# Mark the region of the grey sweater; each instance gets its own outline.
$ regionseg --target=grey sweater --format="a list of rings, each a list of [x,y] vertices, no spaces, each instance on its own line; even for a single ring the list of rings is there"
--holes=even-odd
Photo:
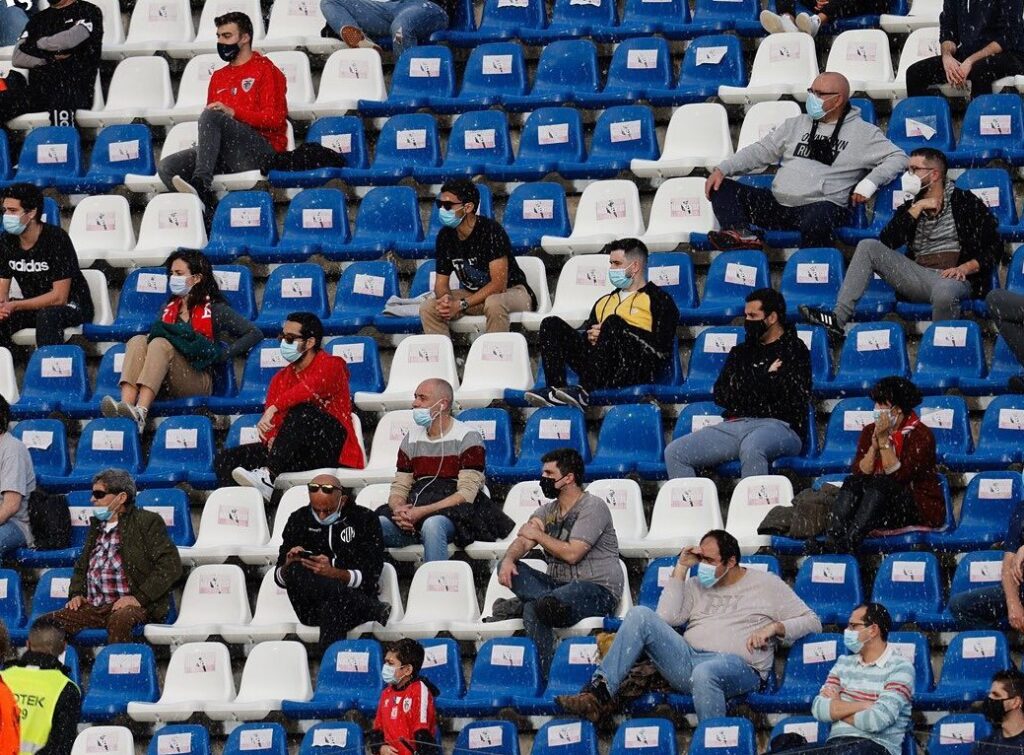
[[[750,653],[747,648],[747,639],[755,631],[777,620],[785,626],[785,642],[790,643],[808,634],[821,631],[821,623],[815,613],[776,575],[747,568],[742,578],[733,585],[703,588],[695,577],[684,582],[672,577],[665,586],[658,603],[657,614],[670,625],[677,626],[685,624],[684,639],[696,650],[734,654],[740,656],[764,677],[772,667],[775,652],[772,646]]]
[[[215,340],[229,344],[225,353],[225,358],[231,358],[247,355],[252,348],[261,341],[263,337],[261,331],[251,322],[233,310],[229,304],[223,301],[215,301],[211,307]]]
[[[772,191],[777,201],[784,206],[795,207],[825,201],[841,206],[847,206],[854,187],[863,180],[871,183],[861,193],[870,197],[878,187],[890,182],[904,171],[908,161],[907,155],[887,138],[879,128],[863,120],[858,107],[851,107],[837,139],[835,160],[831,166],[802,156],[806,150],[813,122],[806,113],[788,119],[759,141],[744,148],[717,166],[727,176],[747,174],[778,166],[772,185]],[[816,140],[831,137],[836,124],[819,123]]]

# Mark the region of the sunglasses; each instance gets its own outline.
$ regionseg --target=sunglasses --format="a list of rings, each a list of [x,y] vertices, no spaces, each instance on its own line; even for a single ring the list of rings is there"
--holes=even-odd
[[[310,493],[315,493],[322,492],[329,495],[335,493],[333,492],[342,490],[341,487],[330,484],[307,483],[307,488]]]
[[[91,494],[92,498],[96,500],[100,500],[108,496],[113,495],[112,491],[108,491],[97,489],[92,489]]]
[[[453,209],[454,207],[461,206],[466,203],[462,202],[445,201],[439,199],[434,201],[438,208],[449,210]]]

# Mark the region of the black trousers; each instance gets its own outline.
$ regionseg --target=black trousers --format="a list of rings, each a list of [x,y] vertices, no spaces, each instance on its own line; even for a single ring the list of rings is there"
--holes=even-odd
[[[821,11],[831,20],[866,15],[872,15],[888,13],[890,4],[888,0],[829,0],[828,4]],[[810,13],[817,13],[814,9],[816,4],[815,0],[799,0],[800,10],[797,9],[798,0],[776,0],[777,13],[794,15],[798,12],[805,10]]]
[[[37,310],[13,312],[7,319],[0,321],[0,346],[11,346],[13,333],[25,328],[35,328],[37,347],[64,344],[64,328],[75,327],[83,324],[83,314],[78,308],[66,306],[57,306]]]
[[[384,606],[375,596],[357,588],[351,588],[336,580],[316,575],[297,562],[284,567],[282,574],[290,600],[297,616],[303,624],[320,627],[320,646],[324,651],[334,642],[345,638],[349,631],[365,622],[378,619]]]
[[[542,321],[539,333],[540,346],[547,386],[567,386],[567,367],[571,367],[579,377],[580,385],[587,390],[598,388],[619,388],[651,382],[661,363],[651,357],[637,337],[629,331],[629,327],[621,317],[612,314],[603,321],[597,342],[591,345],[585,332],[578,331],[559,317],[547,317]]]
[[[971,97],[992,93],[992,83],[1003,77],[1024,73],[1024,64],[1014,53],[1004,52],[986,58],[975,63],[968,78],[971,83]],[[947,80],[941,56],[933,56],[913,64],[907,70],[906,79],[908,96],[913,97],[926,95],[931,86],[945,84]],[[954,56],[960,61],[967,56],[957,52]]]
[[[3,78],[7,88],[0,92],[0,124],[5,124],[10,120],[23,114],[37,112],[47,112],[50,117],[50,124],[56,126],[75,126],[75,112],[80,107],[85,108],[92,107],[93,91],[90,85],[88,92],[72,93],[61,91],[45,91],[30,88],[24,76],[15,70]]]
[[[220,486],[233,486],[231,472],[236,466],[251,469],[267,466],[273,478],[282,473],[337,466],[341,451],[347,437],[346,431],[335,418],[311,404],[301,404],[288,411],[270,449],[263,443],[248,444],[232,448],[224,448],[216,454],[214,465]]]
[[[894,529],[918,523],[918,512],[910,490],[887,475],[851,475],[846,480],[830,511],[826,530],[828,538],[834,541],[842,552],[855,552],[868,533],[876,529]]]

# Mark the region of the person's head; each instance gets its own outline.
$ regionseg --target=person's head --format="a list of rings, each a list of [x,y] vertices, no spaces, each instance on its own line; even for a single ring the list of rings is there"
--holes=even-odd
[[[982,701],[982,710],[992,724],[998,726],[1006,719],[1010,717],[1017,719],[1024,718],[1024,673],[1015,668],[1011,668],[994,673],[992,680],[987,698]]]
[[[219,56],[228,63],[232,62],[242,53],[248,53],[251,49],[253,34],[253,27],[251,19],[247,14],[237,11],[233,11],[214,18],[216,30],[217,48]]]
[[[135,503],[136,487],[134,479],[126,470],[110,468],[100,471],[93,477],[92,486],[92,505],[106,508],[98,512],[94,515],[102,521],[106,521],[113,517],[118,516]]]
[[[623,289],[628,288],[635,281],[643,283],[646,279],[647,266],[649,253],[645,244],[637,238],[625,238],[613,241],[605,245],[601,253],[609,255],[609,281],[614,287]]]
[[[906,172],[901,180],[901,187],[906,194],[917,196],[934,185],[939,186],[944,186],[947,175],[948,163],[945,154],[940,150],[929,147],[920,147],[911,152]]]
[[[850,98],[850,83],[844,75],[834,72],[828,72],[817,75],[808,91],[808,96],[805,108],[808,115],[815,120],[831,120],[843,112]]]
[[[702,538],[699,544],[698,567],[698,578],[705,587],[711,587],[730,571],[738,565],[740,557],[740,550],[737,539],[725,530],[715,529],[706,533]]]
[[[417,641],[409,638],[404,638],[390,644],[385,654],[384,681],[389,684],[401,685],[417,675],[420,671],[424,662],[425,650]]]
[[[25,229],[41,221],[43,200],[43,195],[40,189],[29,183],[17,183],[7,188],[3,197],[3,227],[5,232],[17,235],[23,233]]]
[[[875,403],[875,411],[886,411],[894,408],[898,409],[905,415],[910,414],[921,402],[923,398],[921,392],[914,383],[907,379],[899,376],[889,376],[878,381],[869,392],[869,396]]]
[[[782,294],[771,288],[761,288],[752,292],[746,297],[744,312],[745,319],[744,324],[747,341],[768,342],[777,338],[786,325],[786,303]]]
[[[542,492],[546,498],[553,499],[557,497],[561,490],[569,486],[582,487],[584,482],[584,462],[582,457],[576,449],[566,448],[560,448],[547,452],[542,456],[541,485]]]
[[[439,378],[430,378],[421,382],[415,390],[412,405],[414,422],[423,427],[429,427],[436,418],[443,416],[450,416],[454,399],[453,388],[446,380]]]
[[[879,603],[869,602],[857,606],[850,615],[844,634],[844,642],[847,649],[853,653],[858,653],[866,648],[875,647],[887,641],[892,624],[891,616],[885,606]]]
[[[288,314],[282,327],[280,348],[283,358],[291,364],[299,361],[309,354],[314,354],[321,349],[324,333],[322,321],[314,314],[310,312],[295,312]]]
[[[8,429],[11,419],[11,412],[9,402],[0,394],[0,435],[8,431]]]
[[[165,262],[165,267],[169,277],[168,282],[169,291],[172,296],[187,297],[187,302],[190,307],[196,306],[209,300],[211,302],[224,299],[221,292],[210,261],[200,250],[180,250],[171,254]]]
[[[349,489],[345,488],[336,476],[328,474],[321,474],[314,477],[307,485],[310,507],[314,515],[321,524],[326,525],[332,524],[339,518],[342,508],[349,502],[351,495]]]
[[[34,621],[30,629],[27,641],[27,647],[30,652],[43,654],[58,658],[63,654],[66,648],[66,634],[60,625],[50,618],[44,616]]]
[[[443,225],[454,228],[461,224],[466,217],[476,214],[479,206],[480,196],[477,186],[468,178],[447,180],[442,186],[439,195],[435,201],[439,209],[439,216]]]

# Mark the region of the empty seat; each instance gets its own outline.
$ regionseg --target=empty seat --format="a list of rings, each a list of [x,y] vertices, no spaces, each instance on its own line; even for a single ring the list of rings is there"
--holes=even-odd
[[[943,661],[941,674],[934,690],[915,695],[915,708],[926,710],[951,710],[964,709],[987,695],[992,676],[996,671],[1008,668],[1011,664],[1005,635],[1001,632],[989,631],[963,631],[954,636],[948,647]]]
[[[79,346],[53,345],[36,349],[30,356],[20,395],[12,405],[13,417],[21,418],[44,417],[58,410],[63,402],[82,401],[89,394],[84,354]]]
[[[598,751],[597,735],[593,725],[588,721],[557,719],[544,724],[536,733],[530,755],[597,755]]]
[[[345,268],[338,282],[336,290],[335,306],[329,318],[323,321],[326,333],[354,333],[373,322],[374,317],[381,314],[385,303],[389,297],[398,293],[399,288],[397,270],[391,261],[364,261],[351,264]]]
[[[587,465],[592,477],[619,477],[637,470],[639,462],[659,462],[664,452],[660,408],[654,404],[626,404],[612,407],[603,418],[594,457]],[[620,531],[622,535],[628,534]]]
[[[506,115],[500,111],[485,110],[462,114],[456,119],[449,136],[447,151],[443,165],[437,166],[416,166],[412,171],[417,181],[427,183],[442,182],[455,175],[472,176],[485,173],[491,165],[510,165],[513,160],[512,144]],[[433,234],[428,240],[433,252]]]
[[[978,166],[999,158],[1016,166],[1024,163],[1024,108],[1019,95],[1015,93],[981,95],[971,100],[964,116],[960,134],[955,150],[948,155],[951,166]]]
[[[286,732],[280,723],[265,723],[243,724],[232,730],[224,744],[223,755],[241,755],[245,753],[257,752],[263,755],[288,755]]]
[[[315,691],[311,698],[303,700],[285,699],[282,703],[282,711],[286,717],[301,719],[340,717],[344,712],[353,708],[368,713],[375,712],[383,687],[379,671],[383,663],[383,654],[380,644],[375,640],[343,640],[334,643],[326,650],[320,665]]]
[[[174,651],[168,664],[160,699],[156,703],[128,702],[127,714],[135,721],[155,722],[182,721],[203,710],[208,703],[228,701],[235,698],[235,688],[227,645],[213,642],[185,643]]]
[[[369,191],[360,202],[355,221],[355,230],[342,259],[376,259],[383,256],[385,252],[395,249],[400,240],[420,242],[424,239],[416,191],[408,186],[378,187]]]
[[[844,261],[841,253],[836,248],[805,248],[795,251],[787,261],[782,275],[781,290],[787,304],[787,310],[796,312],[802,306],[831,311],[835,308],[835,303],[844,278]]]
[[[455,400],[463,407],[482,407],[503,398],[505,389],[526,390],[532,385],[533,379],[526,339],[519,333],[495,333],[482,335],[474,340],[465,362],[463,378],[455,392]]]
[[[20,420],[11,431],[13,436],[22,441],[29,451],[37,480],[41,484],[47,484],[49,480],[63,478],[70,472],[70,466],[66,430],[62,421],[55,419]]]
[[[438,711],[444,715],[459,716],[480,716],[494,713],[511,703],[513,696],[520,695],[529,697],[539,694],[541,687],[540,665],[536,647],[531,639],[522,636],[486,640],[477,651],[470,682],[463,697],[455,698],[440,696],[434,701]]]
[[[487,173],[490,178],[501,181],[537,180],[556,170],[561,162],[582,162],[586,157],[580,111],[567,107],[539,107],[530,113],[521,131],[519,145],[515,161],[512,165],[489,165]]]
[[[312,104],[289,106],[289,116],[300,119],[309,120],[331,116],[341,116],[356,110],[359,104],[384,100],[387,95],[379,52],[369,48],[338,50],[332,53],[325,63],[320,79],[316,100]]]
[[[895,77],[891,83],[875,82],[868,85],[867,92],[869,96],[875,99],[902,99],[907,97],[906,77],[908,69],[915,63],[940,54],[939,33],[937,23],[914,29],[907,37],[902,48]]]
[[[213,470],[214,450],[213,427],[206,416],[170,416],[158,425],[145,469],[136,479],[140,486],[187,482],[195,488],[202,489],[216,487],[216,476]]]
[[[565,237],[571,233],[565,191],[560,184],[549,182],[522,183],[514,188],[506,201],[502,220],[502,224],[509,236],[513,249],[518,251],[531,249],[540,246],[544,236]]]
[[[81,176],[73,175],[53,180],[54,185],[67,193],[96,193],[108,191],[123,184],[127,175],[131,173],[153,173],[155,168],[150,129],[142,124],[127,124],[106,127],[99,132],[93,146],[88,172]],[[134,233],[129,224],[128,231],[134,245]],[[118,197],[105,197],[111,201]]]
[[[207,100],[209,81],[214,71],[226,65],[215,52],[193,56],[187,63],[178,80],[177,98],[170,107],[147,109],[141,116],[151,124],[169,126],[186,121],[197,120],[205,107]]]
[[[757,530],[768,511],[777,506],[791,506],[793,495],[792,484],[788,479],[779,475],[765,475],[742,478],[734,489],[731,497],[725,529],[736,538],[743,553],[752,553],[761,547],[770,545],[771,537],[758,534]]]
[[[477,46],[471,52],[464,69],[461,87],[457,95],[453,97],[434,96],[430,98],[430,108],[439,113],[460,112],[488,107],[501,103],[503,96],[522,96],[526,94],[528,82],[523,48],[518,44],[506,42],[496,42]]]
[[[886,555],[875,578],[872,594],[872,599],[887,606],[893,619],[894,625],[915,621],[918,615],[933,615],[939,611],[942,593],[940,585],[942,577],[938,562],[933,553],[919,553],[903,552]]]
[[[599,252],[606,243],[619,238],[643,236],[644,226],[638,191],[635,182],[627,180],[609,180],[596,182],[587,186],[579,200],[572,233],[566,238],[543,236],[540,243],[548,253],[571,255]]]
[[[952,120],[948,101],[942,96],[919,96],[901,100],[896,103],[888,123],[887,136],[893,143],[908,152],[919,147],[931,147],[947,153],[954,149],[954,138]]]
[[[618,24],[617,4],[608,0],[600,0],[586,4],[574,3],[570,0],[556,0],[553,6],[550,23],[544,28],[520,28],[517,35],[527,43],[549,45],[554,40],[568,39],[573,40],[585,37]]]
[[[385,411],[407,407],[412,403],[412,396],[419,383],[428,378],[442,378],[457,389],[459,383],[451,341],[447,336],[421,335],[405,338],[399,344],[393,357],[391,376],[383,393],[355,393],[353,399],[358,407],[365,410]]]
[[[732,251],[721,253],[713,259],[707,274],[704,293],[697,309],[680,311],[680,321],[686,323],[711,324],[725,323],[743,314],[746,297],[754,290],[769,285],[769,276],[767,259],[761,251]]]
[[[427,168],[440,166],[441,162],[440,140],[435,117],[424,113],[394,115],[386,121],[378,135],[374,160],[368,169],[345,169],[344,174],[351,183],[359,185],[397,184],[401,179],[411,175],[415,167]]]
[[[207,242],[206,230],[204,225],[202,205],[197,196],[180,193],[167,193],[152,198],[147,204],[139,229],[138,239],[134,249],[128,251],[123,255],[114,252],[107,255],[107,262],[118,267],[127,267],[162,264],[170,253],[180,247],[189,248],[204,248]]]
[[[936,454],[941,461],[947,454],[958,454],[962,456],[973,451],[973,440],[970,429],[968,411],[963,397],[948,395],[925,397],[916,411],[922,423],[932,430],[936,445]]]
[[[266,282],[263,299],[256,325],[269,337],[280,333],[281,324],[289,312],[300,311],[309,311],[324,319],[329,316],[329,306],[327,298],[325,274],[321,266],[308,263],[294,263],[277,266],[271,273]]]
[[[151,56],[175,43],[191,43],[195,38],[195,33],[190,5],[184,0],[144,0],[134,6],[124,44],[113,48],[105,47],[105,52],[116,59],[133,56]]]
[[[956,181],[957,188],[970,191],[981,199],[998,221],[1000,235],[1006,240],[1018,241],[1024,238],[1024,231],[1021,227],[1016,207],[1011,177],[1003,168],[982,168],[965,171]],[[980,304],[976,303],[976,310]]]
[[[604,110],[595,123],[589,152],[584,162],[560,162],[558,169],[559,174],[566,178],[612,178],[629,168],[633,159],[654,160],[659,152],[653,113],[647,106],[618,105]]]
[[[664,146],[657,160],[633,159],[630,165],[631,171],[638,176],[653,178],[667,178],[675,176],[687,176],[696,169],[710,170],[734,153],[726,109],[718,103],[694,103],[682,105],[674,111],[665,133]]]
[[[810,556],[801,564],[794,583],[794,591],[817,615],[823,624],[837,624],[844,625],[851,611],[863,602],[864,598],[857,558],[847,555]]]
[[[60,481],[52,480],[50,485],[66,490],[90,485],[95,474],[104,469],[115,468],[124,469],[135,475],[141,470],[141,455],[138,428],[133,420],[119,419],[93,419],[84,428],[77,444],[74,467],[68,476]]]
[[[843,647],[841,634],[809,634],[793,643],[787,655],[781,684],[775,692],[753,692],[748,697],[748,702],[756,709],[777,712],[804,712],[808,710],[813,699],[819,692]]]
[[[146,56],[126,59],[120,62],[115,69],[110,82],[104,107],[99,110],[77,110],[76,121],[79,125],[89,127],[102,127],[114,124],[127,124],[143,116],[150,109],[169,109],[174,103],[169,67],[165,58],[157,56]]]
[[[955,452],[944,454],[943,461],[953,469],[962,470],[1005,469],[1007,465],[1017,462],[1022,458],[1020,431],[1024,430],[1024,400],[1013,394],[996,396],[986,409],[980,426],[978,447],[972,452]]]
[[[384,390],[384,383],[377,344],[370,336],[348,336],[334,338],[325,344],[325,350],[330,354],[344,359],[348,369],[350,390],[354,392],[361,391],[378,392]]]
[[[796,734],[802,736],[808,744],[825,743],[830,729],[830,724],[817,721],[811,716],[792,715],[785,718],[774,725],[769,736],[770,741],[783,734]]]
[[[400,621],[392,622],[386,627],[374,629],[374,634],[381,640],[393,640],[403,637],[423,638],[436,636],[455,621],[474,621],[481,617],[471,569],[468,563],[454,561],[426,562],[417,568],[411,583],[404,618]]]
[[[824,70],[843,74],[849,81],[852,92],[868,91],[868,87],[876,83],[889,84],[894,81],[894,75],[888,37],[885,32],[878,29],[865,28],[842,32],[832,40],[828,58]]]
[[[215,412],[228,413],[262,410],[271,379],[279,370],[287,364],[280,354],[279,341],[275,339],[265,339],[258,344],[247,354],[241,385],[237,393],[232,396],[212,396],[209,401],[210,408]],[[256,442],[255,438],[248,442]]]
[[[168,535],[173,543],[179,547],[193,545],[195,537],[192,526],[188,497],[184,490],[177,488],[165,489],[151,488],[139,492],[135,503],[139,508],[148,510],[160,515],[167,527]]]
[[[922,336],[912,377],[915,384],[924,392],[939,392],[958,386],[960,377],[979,378],[984,374],[985,366],[980,329],[976,322],[961,320],[933,322]]]
[[[578,409],[563,407],[544,407],[531,414],[524,429],[519,454],[515,464],[511,466],[495,466],[488,469],[488,476],[495,481],[503,481],[514,482],[538,476],[541,465],[541,457],[551,449],[568,447],[575,448],[582,456],[585,462],[589,462],[591,457],[583,415]]]
[[[668,43],[656,36],[637,39],[626,39],[616,46],[607,73],[605,87],[598,93],[580,92],[574,96],[577,102],[586,107],[606,107],[644,100],[648,90],[663,91],[672,88],[673,68]]]
[[[245,546],[264,545],[269,538],[269,534],[262,496],[255,488],[229,487],[216,489],[205,502],[195,545],[191,548],[179,549],[183,562],[190,564],[221,564],[229,557],[235,555]]]
[[[251,621],[251,614],[246,589],[244,573],[237,565],[209,564],[194,568],[189,574],[182,596],[181,606],[176,621],[172,624],[147,624],[144,630],[145,638],[152,643],[178,646],[185,643],[202,642],[212,635],[219,634],[220,624],[236,624]]]
[[[80,136],[75,128],[64,126],[44,126],[31,130],[26,137],[21,149],[17,170],[13,178],[14,182],[26,182],[44,187],[61,180],[70,180],[83,175],[83,159]]]
[[[455,741],[455,751],[472,751],[481,753],[485,755],[519,755],[519,735],[514,724],[508,721],[494,720],[477,720],[461,728]]]
[[[932,755],[969,755],[975,749],[975,743],[987,738],[991,732],[991,725],[983,715],[976,713],[947,714],[933,724],[929,737],[926,751]],[[912,9],[923,2],[915,0]]]
[[[847,333],[834,379],[820,389],[824,394],[836,396],[852,395],[862,395],[884,376],[896,375],[909,378],[910,374],[903,329],[898,324],[880,323],[855,324]]]
[[[257,644],[248,654],[236,697],[232,700],[212,702],[205,705],[205,714],[214,720],[234,721],[261,720],[274,711],[280,711],[283,699],[308,700],[313,695],[309,672],[309,663],[305,647],[302,643],[291,641],[270,641]]]
[[[654,505],[650,526],[646,536],[638,538],[621,537],[619,546],[621,555],[632,558],[654,558],[678,553],[681,547],[696,545],[703,534],[712,529],[721,529],[724,525],[717,490],[713,482],[706,478],[669,480],[659,490]]]
[[[219,202],[212,220],[209,240],[202,252],[213,262],[232,262],[238,257],[247,253],[250,246],[276,245],[278,238],[272,199],[266,191],[234,191]]]
[[[749,719],[735,717],[710,718],[700,722],[694,733],[689,755],[754,755],[757,751],[756,738],[753,725]]]
[[[88,267],[99,259],[106,259],[109,253],[118,256],[129,254],[136,246],[136,238],[132,224],[130,207],[126,198],[117,194],[85,197],[75,208],[68,231],[74,246],[81,267]],[[130,274],[133,283],[138,282],[134,271]],[[90,332],[90,325],[85,325],[86,332]]]
[[[165,755],[172,752],[176,755],[210,755],[209,733],[205,727],[198,725],[172,725],[162,727],[150,740],[147,755]]]
[[[90,726],[83,731],[75,738],[71,751],[71,755],[85,755],[98,752],[109,753],[116,755],[133,755],[135,751],[134,738],[131,731],[126,727],[120,726]]]
[[[126,712],[128,702],[155,702],[159,696],[157,680],[156,663],[152,648],[144,644],[111,644],[100,649],[93,664],[87,691],[82,701],[81,716],[84,721],[95,722],[110,721],[114,716]]]
[[[647,101],[656,106],[679,105],[702,102],[716,95],[721,84],[742,87],[747,84],[747,69],[743,55],[741,42],[735,35],[724,34],[697,37],[687,46],[676,86],[662,91],[647,90]]]
[[[455,75],[453,58],[450,48],[439,45],[419,46],[405,49],[395,64],[389,92],[385,100],[368,99],[359,101],[359,110],[366,115],[379,116],[413,112],[427,106],[432,97],[449,98],[455,95]]]
[[[880,14],[880,27],[888,33],[907,33],[918,29],[937,26],[942,8],[942,3],[937,0],[912,0],[909,9],[905,15],[899,14]]]
[[[788,94],[801,101],[806,98],[806,92],[819,72],[813,37],[802,33],[785,33],[771,35],[763,39],[758,47],[753,64],[749,83],[745,86],[721,85],[718,90],[719,99],[728,104],[750,104],[755,102],[777,100]]]
[[[761,8],[761,4],[751,0],[742,0],[725,5],[714,0],[696,0],[694,14],[695,20],[702,23],[709,22],[718,22],[724,25],[725,29],[735,30],[738,35],[760,37],[765,33],[758,19],[758,14]]]

